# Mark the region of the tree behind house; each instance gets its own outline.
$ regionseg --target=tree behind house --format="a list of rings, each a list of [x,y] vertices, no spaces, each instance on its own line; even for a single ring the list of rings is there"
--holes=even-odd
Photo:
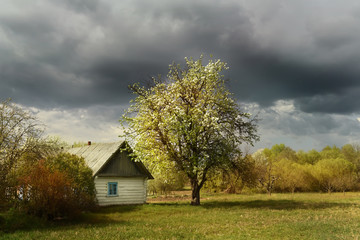
[[[9,176],[14,169],[18,164],[19,159],[26,154],[30,152],[38,152],[39,140],[41,139],[42,133],[41,125],[37,119],[28,112],[24,110],[16,104],[12,103],[10,99],[0,102],[0,205],[8,201],[9,194],[8,194],[7,190],[10,185],[10,181]]]

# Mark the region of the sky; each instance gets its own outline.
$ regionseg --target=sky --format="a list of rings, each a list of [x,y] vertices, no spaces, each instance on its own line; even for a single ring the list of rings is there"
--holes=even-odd
[[[147,81],[151,76],[167,75],[169,64],[175,62],[184,65],[184,58],[192,56],[196,59],[202,54],[227,62],[230,69],[223,73],[229,81],[228,87],[244,110],[258,116],[260,141],[255,144],[254,150],[282,143],[296,150],[320,150],[327,145],[341,146],[348,143],[360,143],[360,2],[353,0],[340,1],[318,0],[295,1],[291,0],[171,0],[123,0],[119,1],[111,0],[2,0],[0,11],[0,100],[9,98],[30,111],[47,126],[46,133],[53,136],[59,136],[70,143],[77,141],[109,142],[118,141],[121,133],[119,120],[132,99],[136,97],[126,88],[130,84]]]

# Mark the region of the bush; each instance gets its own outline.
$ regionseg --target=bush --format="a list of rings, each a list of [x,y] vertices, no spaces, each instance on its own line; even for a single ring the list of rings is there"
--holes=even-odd
[[[50,220],[55,218],[64,217],[74,217],[84,210],[90,209],[95,203],[95,188],[91,169],[87,167],[83,159],[73,155],[63,153],[54,157],[50,157],[46,160],[41,160],[36,162],[30,166],[24,166],[18,178],[18,188],[17,193],[19,201],[19,208],[23,211],[36,216],[46,218]]]

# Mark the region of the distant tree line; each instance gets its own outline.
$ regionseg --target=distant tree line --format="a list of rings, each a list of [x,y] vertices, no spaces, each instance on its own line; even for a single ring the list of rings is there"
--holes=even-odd
[[[317,192],[321,191],[330,193],[335,192],[358,191],[360,188],[360,145],[354,144],[347,144],[340,148],[336,146],[327,146],[320,151],[312,150],[306,152],[301,150],[297,152],[283,144],[277,144],[272,147],[259,150],[253,154],[249,154],[234,160],[232,166],[225,166],[212,174],[205,187],[209,191],[225,191],[231,193],[239,193],[245,190],[255,192],[266,192],[271,195],[274,192]]]

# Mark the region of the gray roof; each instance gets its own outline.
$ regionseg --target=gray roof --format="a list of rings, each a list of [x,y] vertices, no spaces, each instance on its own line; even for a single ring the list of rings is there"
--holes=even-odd
[[[111,163],[110,159],[114,159],[113,156],[119,156],[120,149],[127,149],[124,153],[128,154],[132,151],[130,147],[126,141],[121,142],[111,143],[103,143],[88,145],[81,147],[68,149],[69,154],[70,153],[84,158],[87,164],[93,171],[93,176],[97,175],[109,161]],[[134,175],[140,174],[140,175],[148,177],[148,179],[154,179],[150,172],[149,172],[141,161],[132,161],[127,154],[126,161],[132,162],[132,165],[138,170],[133,170],[137,173]],[[127,168],[126,164],[121,166]],[[125,171],[130,169],[122,169],[124,170],[119,172]],[[121,167],[120,165],[116,167]],[[129,176],[125,174],[124,176]],[[128,167],[131,165],[127,165]]]
[[[117,142],[115,143],[101,143],[74,148],[69,149],[68,152],[84,158],[87,164],[93,171],[93,175],[96,175],[97,173],[101,168],[114,153],[120,148],[121,142]]]

